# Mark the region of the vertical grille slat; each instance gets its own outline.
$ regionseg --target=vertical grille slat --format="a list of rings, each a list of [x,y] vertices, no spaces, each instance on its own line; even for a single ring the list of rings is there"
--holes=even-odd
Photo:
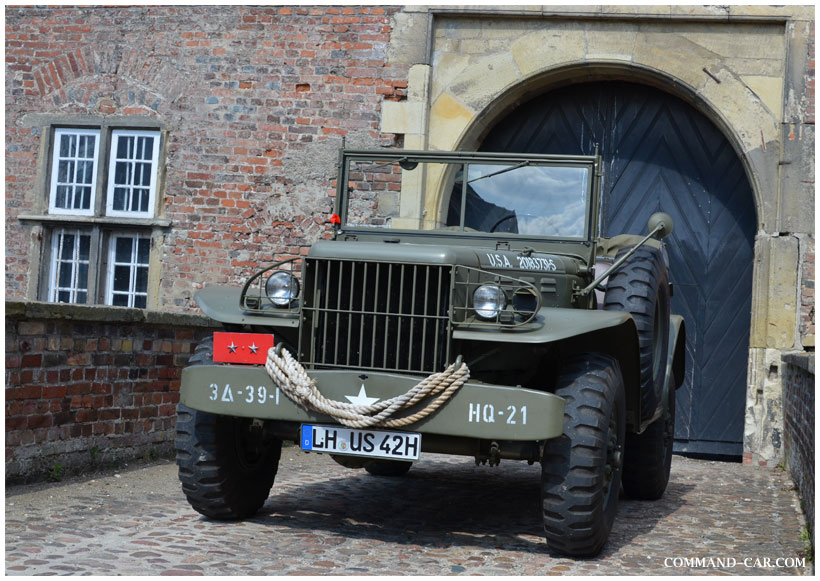
[[[310,258],[311,265],[306,270],[302,329],[300,337],[301,352],[307,356],[308,367],[331,367],[424,373],[440,372],[448,358],[450,322],[449,315],[451,266],[424,264],[398,264],[352,260]]]

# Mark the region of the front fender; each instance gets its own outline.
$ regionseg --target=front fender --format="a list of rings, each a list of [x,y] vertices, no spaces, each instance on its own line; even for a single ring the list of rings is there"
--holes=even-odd
[[[195,299],[204,314],[221,323],[245,325],[256,325],[272,327],[284,327],[295,328],[299,326],[299,317],[297,313],[287,312],[277,313],[273,311],[269,314],[261,315],[244,310],[240,305],[240,296],[242,289],[237,287],[217,286],[209,286],[196,293]]]
[[[558,352],[565,356],[581,353],[594,352],[606,354],[616,359],[619,363],[624,381],[627,412],[627,428],[634,431],[640,428],[641,409],[640,384],[640,359],[637,330],[631,314],[619,311],[590,310],[543,307],[532,322],[513,329],[485,328],[467,328],[454,330],[453,336],[456,340],[545,345],[558,347]]]

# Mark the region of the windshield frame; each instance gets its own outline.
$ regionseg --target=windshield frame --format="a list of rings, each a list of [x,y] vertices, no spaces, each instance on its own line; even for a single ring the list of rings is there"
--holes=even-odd
[[[341,222],[336,231],[337,237],[341,235],[385,238],[404,237],[476,239],[485,241],[502,240],[534,242],[551,242],[590,245],[598,236],[599,184],[600,157],[559,155],[507,153],[414,151],[406,150],[341,150],[337,180],[336,212]],[[512,167],[502,169],[502,173],[510,170],[528,166],[551,166],[583,168],[588,169],[586,214],[584,220],[584,235],[580,237],[549,236],[503,232],[485,232],[464,230],[383,228],[371,225],[361,226],[347,223],[350,164],[356,161],[365,161],[379,163],[453,163],[462,164],[507,165]],[[464,211],[462,207],[461,220],[463,227]]]

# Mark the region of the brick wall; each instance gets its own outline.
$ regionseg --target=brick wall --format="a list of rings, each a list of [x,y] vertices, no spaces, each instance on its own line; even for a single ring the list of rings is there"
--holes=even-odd
[[[201,316],[167,315],[139,310],[6,302],[6,369],[5,414],[6,480],[11,481],[46,478],[57,465],[65,473],[134,458],[164,456],[172,454],[176,408],[181,371],[197,342],[211,331],[208,320]]]
[[[35,212],[43,191],[37,191],[38,154],[42,132],[37,115],[142,115],[161,119],[169,128],[163,206],[164,216],[172,221],[163,246],[159,310],[194,311],[193,293],[205,283],[238,283],[261,263],[298,254],[329,233],[338,148],[343,144],[359,148],[397,145],[396,135],[379,133],[381,101],[405,99],[408,66],[390,66],[387,55],[391,33],[391,17],[400,7],[243,7],[239,6],[105,7],[28,7],[6,8],[6,289],[8,298],[24,299],[28,291],[29,250],[33,227],[16,219],[19,214]]]
[[[813,354],[792,354],[783,356],[784,437],[785,457],[793,479],[798,488],[809,523],[814,523],[815,462],[814,464],[815,419],[814,396],[815,383]]]

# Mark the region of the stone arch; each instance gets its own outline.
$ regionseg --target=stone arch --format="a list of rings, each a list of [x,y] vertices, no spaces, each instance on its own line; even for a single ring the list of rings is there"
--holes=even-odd
[[[628,81],[653,87],[675,96],[695,108],[714,124],[727,139],[740,160],[752,189],[759,230],[763,228],[766,221],[764,214],[766,209],[761,191],[763,187],[754,168],[759,161],[754,159],[754,154],[747,149],[743,136],[749,129],[738,129],[721,109],[715,106],[694,87],[666,72],[632,63],[598,61],[567,64],[562,66],[542,71],[507,87],[483,108],[474,115],[453,144],[455,150],[474,150],[492,126],[494,121],[502,118],[509,110],[536,96],[572,84],[611,80]],[[763,142],[760,146],[764,152],[770,146],[777,147],[776,143],[767,144]]]
[[[740,325],[735,318],[725,324],[726,337],[719,343],[705,337],[703,328],[721,328],[722,323],[711,325],[713,314],[705,317],[697,306],[719,302],[714,297],[721,295],[724,301],[730,298],[745,312],[757,287],[753,282],[760,273],[754,274],[755,225],[759,225],[759,194],[755,191],[749,160],[745,160],[736,134],[727,130],[725,121],[720,114],[709,110],[709,103],[698,97],[695,91],[681,83],[669,91],[669,79],[652,71],[642,70],[637,74],[620,65],[612,66],[586,65],[581,72],[575,67],[567,67],[541,76],[522,86],[512,87],[475,117],[474,122],[463,131],[459,145],[460,149],[479,149],[486,137],[496,136],[498,126],[505,127],[508,135],[521,135],[510,131],[510,127],[521,128],[526,135],[529,125],[512,120],[518,106],[533,113],[532,122],[535,126],[540,122],[539,112],[553,108],[546,100],[547,95],[576,95],[570,103],[586,102],[582,87],[588,84],[591,88],[611,85],[610,81],[616,81],[615,85],[628,84],[647,87],[646,93],[659,102],[682,103],[680,111],[694,110],[694,114],[703,119],[704,127],[712,125],[711,134],[722,140],[724,155],[735,157],[730,174],[747,183],[738,190],[745,194],[731,202],[746,210],[739,211],[738,218],[743,217],[742,251],[734,257],[743,266],[738,275],[743,282],[737,296],[722,292],[724,284],[706,284],[715,278],[715,273],[707,269],[696,275],[699,270],[688,271],[684,279],[679,281],[682,285],[680,312],[689,318],[691,330],[696,332],[698,347],[732,344],[732,361],[721,365],[717,357],[703,356],[691,344],[689,366],[697,370],[695,376],[689,375],[688,387],[679,394],[684,399],[678,403],[683,412],[679,418],[686,429],[679,434],[681,451],[740,455],[743,435],[744,403],[746,388],[746,371],[749,353],[750,321],[747,314],[739,316],[746,321]],[[709,409],[726,409],[714,419],[694,422],[696,417],[709,415],[699,408],[709,392],[705,388],[717,380],[728,391],[716,390],[708,405]],[[733,230],[724,232],[721,225],[712,233],[713,227],[699,224],[697,229],[689,232],[686,244],[696,239],[693,233],[706,226],[708,239],[716,241],[716,248],[723,247],[721,241],[740,233]],[[705,205],[729,195],[724,189],[710,190],[708,186],[703,191]],[[710,251],[703,255],[706,263],[725,261],[728,253],[722,252],[719,260]],[[681,266],[687,253],[672,252],[673,268],[676,262]],[[698,287],[703,286],[703,290],[687,291],[693,284]],[[532,151],[559,153],[563,151],[545,149]],[[530,102],[544,103],[536,107],[527,107]],[[623,201],[615,201],[613,207],[619,207]],[[715,374],[719,368],[727,377]],[[583,152],[567,150],[568,155]],[[720,353],[720,348],[714,348],[713,353]],[[519,148],[508,151],[527,151]],[[700,142],[695,142],[694,148],[698,148]],[[721,191],[717,198],[711,197]],[[644,93],[636,88],[635,93]]]

